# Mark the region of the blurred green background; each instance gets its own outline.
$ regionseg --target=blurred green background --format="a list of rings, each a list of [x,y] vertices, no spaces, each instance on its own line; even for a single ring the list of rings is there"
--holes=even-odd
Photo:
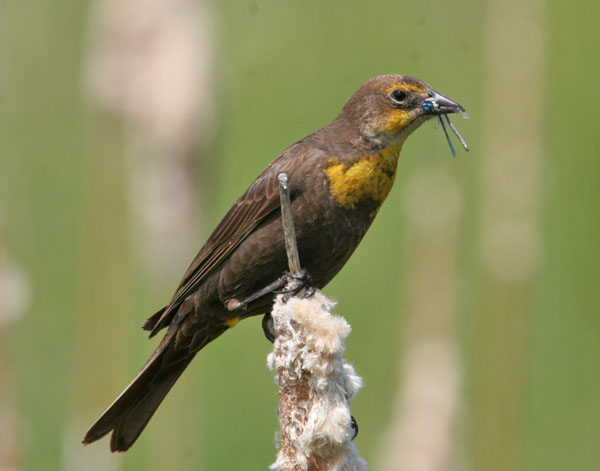
[[[356,255],[325,292],[339,301],[337,309],[353,326],[346,355],[366,381],[352,407],[361,431],[355,442],[373,470],[433,471],[594,470],[600,467],[600,317],[600,158],[600,138],[592,111],[600,102],[598,90],[599,4],[591,0],[559,1],[309,1],[194,2],[182,0],[0,1],[0,469],[5,470],[264,470],[275,460],[277,389],[264,361],[270,349],[256,319],[246,321],[203,351],[167,398],[136,445],[125,455],[110,455],[107,440],[84,448],[79,443],[86,429],[127,384],[157,343],[137,327],[168,300],[196,251],[231,204],[261,170],[286,147],[334,118],[350,95],[365,79],[388,72],[417,76],[466,107],[472,119],[453,119],[472,149],[452,159],[440,129],[427,123],[409,139],[402,153],[395,187]]]

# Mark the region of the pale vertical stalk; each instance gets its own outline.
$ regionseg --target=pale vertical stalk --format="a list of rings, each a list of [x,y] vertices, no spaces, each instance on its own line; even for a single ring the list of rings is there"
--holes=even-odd
[[[30,298],[29,286],[27,278],[21,269],[11,261],[2,243],[2,228],[0,224],[0,470],[19,469],[20,447],[19,439],[23,436],[17,413],[17,382],[14,361],[14,333],[13,329],[19,317],[23,315]]]
[[[214,117],[215,26],[209,3],[190,0],[96,0],[91,11],[90,50],[86,70],[88,89],[97,106],[122,120],[126,156],[128,164],[128,189],[134,224],[135,245],[148,271],[169,279],[178,274],[196,247],[199,215],[196,169],[212,138]]]
[[[197,165],[212,138],[215,46],[213,16],[207,2],[191,0],[96,0],[91,3],[88,48],[85,63],[85,85],[96,111],[91,164],[94,181],[88,183],[91,188],[83,252],[81,318],[77,333],[77,388],[74,395],[84,399],[75,402],[84,405],[75,412],[73,434],[78,437],[123,386],[132,352],[129,336],[152,311],[140,311],[138,307],[153,308],[153,290],[140,284],[141,272],[156,283],[177,276],[197,248],[200,213],[198,205]],[[145,469],[179,468],[190,460],[181,453],[175,452],[166,457],[164,450],[183,450],[199,443],[197,428],[186,430],[179,419],[185,413],[177,402],[163,405],[166,410],[156,418],[158,426],[173,432],[159,437],[153,427],[136,447],[150,443],[146,453],[140,452],[126,459]],[[109,457],[99,446],[97,460],[88,458],[96,450],[69,446],[65,451],[69,470],[96,465],[99,469],[117,469],[120,465],[119,457]],[[197,396],[192,384],[179,393]],[[148,301],[134,305],[135,294]],[[90,377],[89,370],[98,372]],[[109,124],[103,128],[98,123]]]
[[[289,267],[292,274],[297,274],[301,271],[299,256],[296,241],[295,231],[291,209],[291,202],[287,174],[281,172],[278,176],[280,192],[280,201],[285,244]]]
[[[401,359],[397,363],[399,387],[393,406],[392,418],[380,455],[378,469],[393,471],[415,470],[424,471],[447,471],[453,469],[456,461],[456,417],[460,402],[460,364],[456,345],[454,327],[456,315],[458,283],[458,255],[460,251],[459,230],[462,202],[459,188],[454,178],[441,168],[421,168],[408,180],[404,196],[408,223],[406,276],[410,282],[404,298],[406,302],[402,307],[406,320],[399,335],[405,338]]]
[[[470,429],[471,469],[498,471],[523,469],[521,450],[523,427],[524,378],[526,374],[527,357],[528,313],[533,286],[540,266],[539,201],[542,149],[542,124],[544,107],[544,29],[545,2],[541,0],[523,2],[516,0],[489,0],[485,29],[487,36],[485,55],[487,59],[485,134],[485,143],[482,154],[482,216],[479,279],[476,289],[478,300],[473,313],[474,325],[474,343],[470,400]]]

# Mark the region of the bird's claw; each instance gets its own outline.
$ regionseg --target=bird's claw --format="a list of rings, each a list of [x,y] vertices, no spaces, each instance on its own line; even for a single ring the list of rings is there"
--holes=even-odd
[[[354,440],[358,434],[359,430],[358,424],[354,417],[352,415],[351,417],[351,421],[350,426],[352,430],[353,434],[351,440]]]
[[[293,296],[299,295],[303,298],[311,297],[315,293],[315,289],[311,284],[312,278],[306,270],[301,270],[300,272],[292,273],[286,272],[283,276],[287,278],[288,282],[285,288],[273,292],[276,294],[283,294],[282,300],[285,304]]]
[[[272,317],[270,313],[265,313],[262,320],[262,327],[264,334],[266,338],[269,342],[274,343],[275,337]]]

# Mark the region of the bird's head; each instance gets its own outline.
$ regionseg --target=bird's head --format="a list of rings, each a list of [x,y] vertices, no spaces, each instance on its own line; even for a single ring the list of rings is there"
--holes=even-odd
[[[437,92],[423,81],[412,77],[399,75],[384,75],[370,79],[359,88],[349,100],[342,111],[340,118],[345,119],[350,119],[359,130],[360,136],[378,147],[387,147],[401,144],[409,135],[425,121],[436,116],[465,111],[462,106]]]

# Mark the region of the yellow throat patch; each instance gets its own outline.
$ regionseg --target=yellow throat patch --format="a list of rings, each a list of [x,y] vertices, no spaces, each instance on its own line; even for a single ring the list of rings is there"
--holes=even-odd
[[[394,182],[398,158],[400,151],[400,146],[391,149],[387,149],[378,154],[368,155],[349,165],[340,162],[338,158],[334,157],[329,160],[329,164],[324,171],[328,178],[330,191],[336,201],[346,209],[355,209],[360,202],[368,198],[380,204],[384,201],[392,187]]]

